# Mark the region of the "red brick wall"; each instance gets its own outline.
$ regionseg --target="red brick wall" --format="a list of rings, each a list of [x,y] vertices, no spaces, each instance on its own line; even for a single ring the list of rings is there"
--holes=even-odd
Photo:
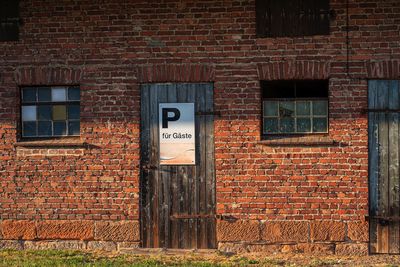
[[[400,2],[396,0],[349,0],[349,33],[346,32],[346,2],[342,0],[331,0],[331,8],[335,10],[336,18],[331,21],[331,34],[327,36],[288,38],[255,38],[255,1],[152,1],[78,1],[55,1],[21,0],[21,17],[23,21],[19,42],[0,42],[0,171],[1,175],[0,204],[1,220],[43,220],[134,221],[139,219],[138,197],[139,193],[139,86],[141,82],[178,82],[213,81],[215,88],[215,109],[223,114],[215,120],[215,135],[217,190],[217,213],[246,220],[363,221],[367,213],[368,187],[367,116],[360,111],[367,107],[367,78],[400,79]],[[293,145],[287,146],[267,145],[261,142],[261,97],[259,79],[295,79],[329,79],[329,139],[336,141],[331,145]],[[57,147],[25,148],[16,146],[19,123],[19,85],[80,84],[82,93],[81,103],[82,107],[81,140],[90,145],[82,148],[70,147]]]

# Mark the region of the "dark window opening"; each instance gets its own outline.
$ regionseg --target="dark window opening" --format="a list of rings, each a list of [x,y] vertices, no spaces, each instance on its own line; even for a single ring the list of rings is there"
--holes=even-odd
[[[256,24],[257,37],[292,37],[301,36],[324,35],[329,35],[330,17],[330,7],[329,0],[256,0]]]
[[[54,87],[26,87],[22,88],[21,97],[21,104],[22,138],[49,137],[72,136],[80,136],[80,88],[76,86],[67,87],[63,86],[58,86]]]
[[[0,3],[0,41],[19,41],[19,27],[20,23],[19,8],[19,0],[2,0]]]
[[[263,98],[263,134],[297,134],[320,133],[328,133],[328,80],[306,80],[294,81],[285,80],[283,81],[261,81],[262,94]]]

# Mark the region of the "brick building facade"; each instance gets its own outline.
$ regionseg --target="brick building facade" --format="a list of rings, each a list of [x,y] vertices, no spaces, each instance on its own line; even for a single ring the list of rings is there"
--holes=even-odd
[[[187,83],[208,83],[213,85],[214,119],[216,245],[223,251],[316,251],[328,253],[367,253],[370,239],[367,219],[369,186],[368,125],[368,80],[400,80],[400,1],[393,0],[331,0],[329,34],[291,37],[256,37],[256,1],[233,0],[229,1],[55,1],[21,0],[19,8],[19,41],[0,41],[0,171],[1,177],[0,200],[0,247],[30,248],[45,247],[121,249],[141,245],[140,217],[141,113],[141,88],[142,84]],[[294,135],[290,134],[269,135],[263,133],[263,93],[259,81],[280,81],[324,80],[328,82],[329,120],[327,133]],[[54,139],[24,138],[22,132],[24,123],[22,119],[23,89],[56,86],[80,86],[80,135]]]

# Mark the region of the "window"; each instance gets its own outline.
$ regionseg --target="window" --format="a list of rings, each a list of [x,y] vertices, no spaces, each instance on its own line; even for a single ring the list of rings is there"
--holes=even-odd
[[[261,81],[263,101],[263,134],[297,134],[320,133],[327,133],[328,129],[328,80],[303,80],[301,81]]]
[[[19,38],[19,26],[20,22],[19,15],[19,0],[2,0],[0,3],[0,41],[17,41]]]
[[[329,35],[330,11],[329,0],[256,0],[256,16],[257,22],[256,28],[258,37],[291,37],[300,36],[323,35]]]
[[[80,133],[80,88],[77,86],[66,87],[60,86],[55,87],[23,87],[21,93],[22,99],[21,103],[22,135],[23,138],[34,137],[48,137],[71,136],[78,136]]]

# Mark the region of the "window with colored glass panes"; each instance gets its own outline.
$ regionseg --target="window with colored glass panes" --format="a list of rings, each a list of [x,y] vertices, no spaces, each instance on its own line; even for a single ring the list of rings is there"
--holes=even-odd
[[[23,87],[21,91],[21,110],[22,132],[22,137],[30,138],[41,137],[80,136],[80,90],[79,86],[56,86],[54,87]]]
[[[328,80],[314,80],[286,81],[261,81],[263,100],[263,134],[297,134],[324,133],[328,132]]]

